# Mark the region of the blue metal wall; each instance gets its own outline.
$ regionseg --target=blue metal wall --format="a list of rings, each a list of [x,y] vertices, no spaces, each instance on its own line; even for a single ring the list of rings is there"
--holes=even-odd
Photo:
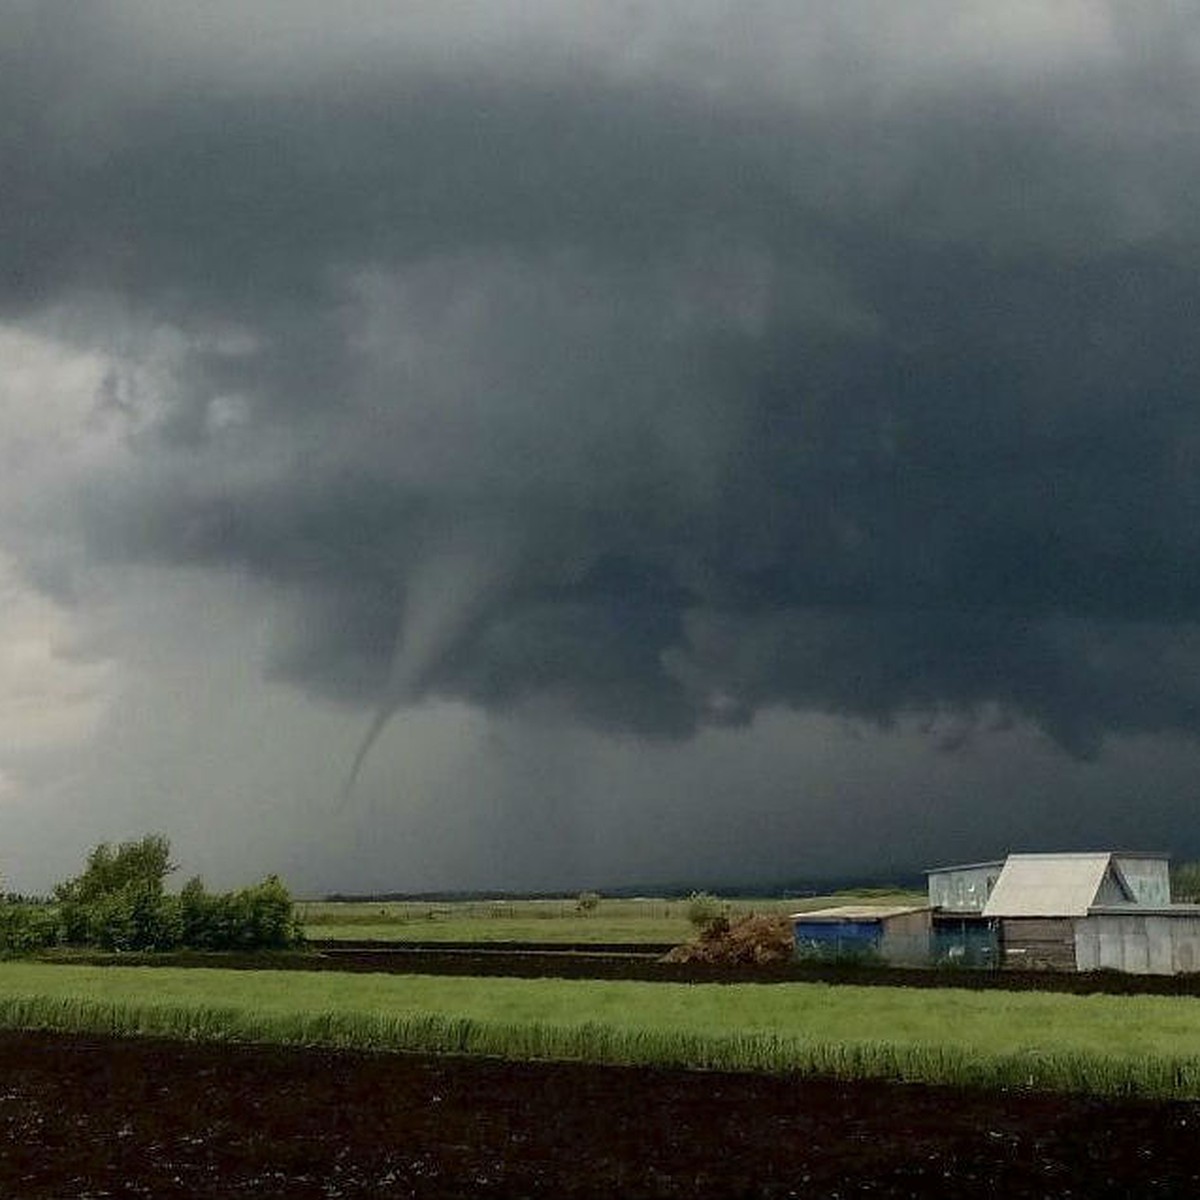
[[[884,927],[880,921],[862,921],[812,922],[798,921],[794,925],[794,938],[797,954],[802,957],[871,957],[880,955]]]

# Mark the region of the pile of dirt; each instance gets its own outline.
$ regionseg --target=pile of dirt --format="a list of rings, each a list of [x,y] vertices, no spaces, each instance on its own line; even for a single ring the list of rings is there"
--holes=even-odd
[[[699,963],[719,965],[766,965],[791,962],[794,951],[791,921],[785,916],[750,914],[731,921],[721,916],[704,929],[697,940],[677,947],[667,954],[664,961],[675,963]]]

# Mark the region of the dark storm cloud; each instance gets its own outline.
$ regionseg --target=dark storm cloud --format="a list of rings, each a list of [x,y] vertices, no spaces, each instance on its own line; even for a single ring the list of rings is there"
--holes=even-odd
[[[109,387],[109,419],[130,419],[138,469],[85,483],[91,554],[242,571],[276,590],[281,610],[268,671],[325,696],[391,709],[434,692],[492,706],[547,703],[600,726],[673,737],[774,704],[871,717],[954,712],[982,722],[1029,718],[1075,751],[1092,752],[1108,731],[1198,730],[1196,618],[1200,617],[1200,475],[1197,77],[1191,62],[1200,22],[1153,6],[1137,11],[1096,4],[1061,9],[1104,26],[1103,44],[1047,57],[1037,36],[947,73],[915,16],[907,56],[888,59],[872,5],[772,10],[729,50],[733,86],[706,87],[702,61],[615,72],[596,46],[502,45],[485,64],[455,60],[471,29],[431,34],[439,52],[340,43],[239,69],[231,40],[191,50],[134,20],[139,6],[23,7],[3,51],[5,205],[0,210],[0,302],[11,317],[120,305],[134,323],[170,325],[183,340],[168,385],[148,396]],[[795,78],[760,79],[754,54],[798,21],[823,48]]]

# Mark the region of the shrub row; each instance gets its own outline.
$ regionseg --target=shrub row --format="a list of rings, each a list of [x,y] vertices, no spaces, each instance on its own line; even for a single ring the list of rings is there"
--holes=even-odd
[[[208,893],[199,879],[191,881],[179,895],[155,894],[153,889],[136,883],[87,903],[69,902],[53,905],[0,902],[0,952],[22,954],[57,945],[85,946],[114,951],[159,951],[179,949],[224,950],[282,949],[302,943],[302,932],[293,915],[291,895],[279,879],[273,876],[254,886],[226,893]]]
[[[189,881],[178,896],[156,891],[139,880],[86,904],[69,901],[57,906],[58,928],[54,942],[120,951],[190,949],[217,950],[283,948],[298,944],[302,939],[289,892],[277,877],[273,876],[254,886],[226,893],[209,893],[199,878]]]
[[[287,887],[273,874],[257,885],[226,893],[209,893],[198,877],[189,881],[177,896],[164,891],[164,878],[172,869],[166,839],[153,835],[118,847],[101,844],[90,855],[84,873],[55,887],[53,904],[0,901],[0,952],[20,954],[55,945],[85,946],[114,951],[158,951],[178,949],[225,950],[284,949],[304,940]]]

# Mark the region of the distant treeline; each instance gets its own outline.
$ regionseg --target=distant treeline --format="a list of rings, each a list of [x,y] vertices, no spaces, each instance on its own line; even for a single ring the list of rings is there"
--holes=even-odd
[[[887,879],[877,878],[848,877],[817,881],[718,883],[667,883],[590,887],[583,889],[611,899],[632,899],[645,897],[686,900],[698,891],[724,898],[751,896],[764,898],[799,899],[842,892],[892,894],[898,891],[925,891],[925,876],[916,874]],[[357,893],[331,892],[320,898],[327,903],[381,903],[392,902],[443,903],[518,900],[542,900],[551,901],[574,900],[580,893],[580,889],[532,890],[459,889],[431,891],[400,891]]]

